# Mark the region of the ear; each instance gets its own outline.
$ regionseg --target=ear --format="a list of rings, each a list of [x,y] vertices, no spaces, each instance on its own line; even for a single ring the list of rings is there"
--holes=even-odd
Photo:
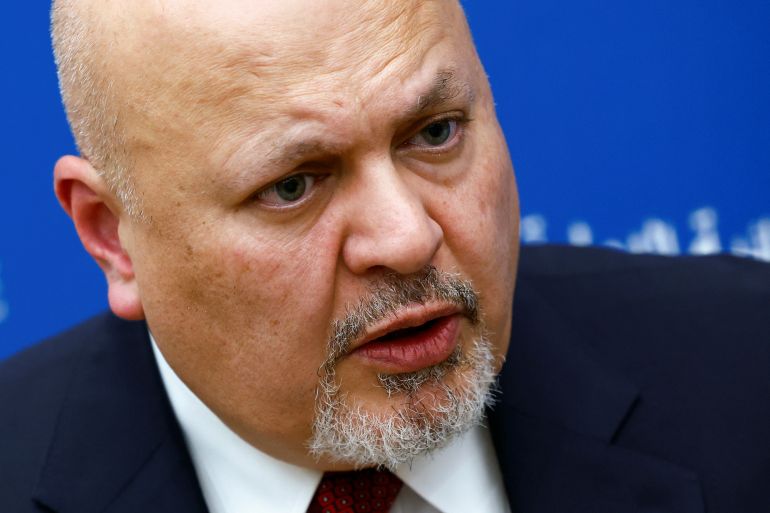
[[[85,249],[96,261],[104,273],[108,283],[110,309],[118,316],[128,320],[139,320],[145,318],[140,299],[131,259],[120,240],[119,231],[120,222],[132,222],[122,217],[122,210],[118,202],[96,170],[84,159],[72,156],[64,156],[56,164],[54,170],[54,189],[60,204],[73,221],[78,235]]]

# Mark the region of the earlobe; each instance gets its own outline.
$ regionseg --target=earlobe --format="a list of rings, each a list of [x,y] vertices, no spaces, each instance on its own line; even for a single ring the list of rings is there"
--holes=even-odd
[[[104,273],[108,283],[110,308],[117,316],[130,320],[138,320],[144,318],[141,302],[130,256],[121,243],[119,232],[121,220],[120,209],[113,195],[96,170],[84,159],[72,156],[65,156],[58,161],[54,170],[54,187],[56,195],[62,207],[72,219],[79,237],[85,249],[96,261]]]

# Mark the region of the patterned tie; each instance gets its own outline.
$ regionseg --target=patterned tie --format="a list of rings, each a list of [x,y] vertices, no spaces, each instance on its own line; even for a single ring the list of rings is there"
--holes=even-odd
[[[401,480],[390,472],[371,469],[346,472],[329,472],[325,473],[306,513],[388,513],[402,485]]]

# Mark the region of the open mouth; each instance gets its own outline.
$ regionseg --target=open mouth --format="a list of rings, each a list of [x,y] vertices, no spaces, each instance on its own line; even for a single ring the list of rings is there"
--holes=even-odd
[[[418,335],[423,334],[427,331],[429,331],[439,323],[442,318],[434,319],[418,326],[410,327],[396,330],[374,340],[371,343],[387,342],[393,340],[398,340]]]
[[[460,324],[460,315],[454,314],[431,319],[421,324],[391,331],[360,346],[351,354],[361,358],[377,367],[381,371],[396,373],[413,372],[440,363],[448,358],[454,352],[457,342]]]

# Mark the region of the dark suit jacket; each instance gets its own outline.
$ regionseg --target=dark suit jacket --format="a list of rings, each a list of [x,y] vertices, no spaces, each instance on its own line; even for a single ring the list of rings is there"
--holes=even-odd
[[[545,247],[523,249],[516,293],[511,349],[500,379],[500,399],[488,417],[513,511],[543,513],[595,512],[770,513],[770,265],[728,257],[679,258],[629,256],[611,251]],[[206,510],[192,464],[157,372],[144,323],[130,323],[105,314],[6,361],[0,370],[0,513],[54,511],[58,513],[201,512]]]

